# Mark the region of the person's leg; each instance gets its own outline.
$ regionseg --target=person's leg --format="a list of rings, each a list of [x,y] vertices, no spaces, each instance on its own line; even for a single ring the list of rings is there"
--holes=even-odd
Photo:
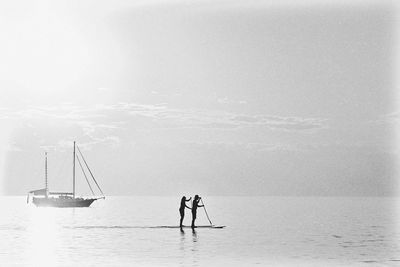
[[[182,225],[184,217],[184,212],[180,211],[180,226],[182,229]]]
[[[192,214],[192,222],[191,227],[194,228],[195,226],[195,224],[196,214]]]

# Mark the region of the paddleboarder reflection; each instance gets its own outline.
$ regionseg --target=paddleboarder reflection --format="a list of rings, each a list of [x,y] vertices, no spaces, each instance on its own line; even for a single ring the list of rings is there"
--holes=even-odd
[[[197,208],[200,207],[204,207],[204,206],[199,204],[199,203],[201,199],[202,198],[197,195],[195,195],[192,205],[192,221],[191,228],[194,229],[195,227],[195,223],[197,212]]]
[[[181,230],[183,225],[182,225],[185,214],[185,207],[189,209],[192,209],[186,205],[186,201],[187,202],[191,200],[191,196],[188,200],[184,195],[181,200],[179,211],[180,213],[180,229],[181,227]]]
[[[193,242],[197,242],[197,233],[195,229],[193,228],[192,227],[192,232]]]

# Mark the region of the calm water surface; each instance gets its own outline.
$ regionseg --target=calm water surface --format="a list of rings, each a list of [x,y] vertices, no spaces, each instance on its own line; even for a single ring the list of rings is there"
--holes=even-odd
[[[31,204],[27,206],[25,197],[0,197],[0,266],[229,266],[400,266],[400,236],[396,211],[400,208],[398,199],[390,198],[282,197],[203,197],[207,210],[214,224],[228,226],[223,229],[198,229],[194,232],[186,228],[183,233],[178,229],[151,228],[163,225],[179,225],[179,208],[180,196],[174,198],[170,197],[109,197],[105,200],[96,201],[90,208],[62,209],[52,208],[36,208]],[[208,225],[207,220],[203,210],[198,209],[198,225]],[[186,211],[185,224],[190,224],[190,211]]]

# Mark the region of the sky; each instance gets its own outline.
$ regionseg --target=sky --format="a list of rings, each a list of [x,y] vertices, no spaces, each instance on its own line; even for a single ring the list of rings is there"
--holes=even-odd
[[[289,196],[398,196],[398,147],[397,140],[400,116],[397,91],[398,5],[389,1],[215,1],[103,1],[36,1],[19,0],[0,2],[0,180],[0,194],[21,195],[44,186],[44,152],[48,151],[50,191],[72,191],[72,142],[76,139],[105,195],[266,195]],[[88,194],[83,176],[78,174],[78,193]]]

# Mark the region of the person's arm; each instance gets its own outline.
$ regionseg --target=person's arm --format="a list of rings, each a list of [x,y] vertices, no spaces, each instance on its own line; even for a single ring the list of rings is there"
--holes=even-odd
[[[191,207],[188,207],[185,203],[186,208],[191,209]]]
[[[190,198],[185,200],[186,202],[191,201],[191,196]]]
[[[198,207],[204,207],[204,205],[200,205],[199,203]]]

